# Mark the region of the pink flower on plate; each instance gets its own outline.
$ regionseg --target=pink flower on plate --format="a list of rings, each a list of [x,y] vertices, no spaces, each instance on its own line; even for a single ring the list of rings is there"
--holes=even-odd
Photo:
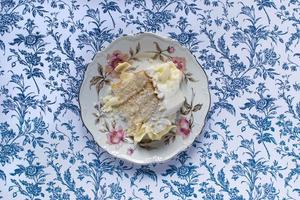
[[[179,70],[184,71],[185,71],[186,67],[186,61],[184,57],[172,57],[172,61],[176,66]]]
[[[108,54],[107,57],[108,67],[112,70],[114,70],[119,63],[122,63],[127,61],[129,57],[128,56],[127,54],[123,53],[119,50],[114,50],[112,54]]]
[[[110,144],[119,144],[119,143],[124,141],[125,135],[125,133],[123,129],[116,130],[114,128],[112,131],[111,130],[107,136],[108,142]]]
[[[171,53],[170,54],[175,52],[175,48],[172,46],[168,46],[167,51],[169,52],[167,53]]]
[[[184,136],[182,137],[187,137],[189,136],[191,131],[190,127],[189,122],[185,117],[181,117],[177,124],[177,132],[178,134]]]
[[[132,155],[134,151],[134,149],[132,148],[128,148],[127,153],[128,155]]]

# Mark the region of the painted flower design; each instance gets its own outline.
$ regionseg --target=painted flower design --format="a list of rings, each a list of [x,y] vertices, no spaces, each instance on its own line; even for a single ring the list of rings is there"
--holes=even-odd
[[[178,134],[184,136],[182,137],[186,137],[189,136],[191,131],[190,127],[189,122],[185,117],[183,117],[178,121],[177,126],[177,132]]]
[[[38,56],[35,52],[35,54],[29,53],[27,53],[25,57],[26,62],[33,65],[34,66],[36,66],[40,64],[41,58],[42,57]]]
[[[15,2],[12,0],[2,0],[0,3],[1,7],[4,8],[9,9],[15,6]]]
[[[262,111],[270,106],[270,100],[268,99],[262,98],[264,99],[259,99],[261,100],[257,101],[256,105],[256,109],[259,110],[261,110]]]
[[[188,197],[191,197],[194,193],[194,188],[192,188],[190,184],[186,185],[187,184],[179,184],[178,191],[182,194],[183,194]]]
[[[177,38],[178,40],[181,44],[185,44],[189,43],[189,42],[191,38],[189,34],[184,32],[182,33],[180,33]]]
[[[38,41],[39,37],[35,35],[29,34],[31,35],[26,36],[25,39],[25,45],[29,47],[36,45]]]
[[[231,80],[230,85],[232,88],[237,89],[243,89],[247,87],[247,85],[246,81],[242,78],[235,78]]]
[[[114,50],[112,54],[108,54],[107,57],[108,68],[110,68],[110,70],[114,70],[119,63],[122,63],[128,61],[129,57],[128,54],[123,53],[119,50]]]
[[[184,166],[179,167],[177,171],[177,174],[179,178],[184,179],[190,176],[192,172],[191,168],[187,166],[182,165]]]
[[[127,151],[128,156],[129,155],[132,155],[134,151],[134,149],[133,148],[129,148]]]
[[[172,61],[176,66],[179,70],[184,71],[185,71],[186,67],[186,61],[184,57],[172,57]]]
[[[258,117],[255,122],[258,127],[263,129],[264,131],[269,130],[271,125],[271,121],[270,121],[266,118],[262,119],[264,118]]]
[[[225,82],[229,83],[226,86],[226,88],[230,96],[233,97],[240,95],[240,91],[242,91],[244,90],[254,82],[247,77],[238,78],[240,77],[236,78],[229,78],[229,80]]]
[[[22,150],[23,149],[16,144],[14,142],[13,144],[1,145],[0,146],[0,151],[1,149],[0,154],[2,154],[4,156],[13,156],[17,155],[18,152]]]
[[[145,24],[147,25],[147,29],[152,31],[161,30],[162,27],[169,23],[170,20],[176,16],[168,10],[166,10],[159,12],[153,12],[149,10],[150,11],[146,12],[146,19]]]
[[[30,194],[32,194],[34,196],[38,196],[41,192],[41,186],[40,188],[38,184],[30,184],[32,183],[28,184],[27,188],[26,186],[26,191]]]
[[[13,20],[13,15],[7,14],[3,14],[5,15],[0,15],[0,17],[2,24],[7,25],[12,25],[16,22]]]
[[[277,60],[277,56],[273,49],[265,49],[264,52],[265,58],[265,62],[272,66],[275,65],[275,64]]]
[[[37,175],[41,173],[43,168],[43,166],[35,165],[31,165],[25,168],[25,175],[30,178],[32,178]]]
[[[125,135],[126,135],[123,129],[118,129],[120,130],[113,129],[112,132],[111,130],[107,136],[108,142],[110,144],[118,144],[124,141]]]
[[[264,194],[266,195],[267,199],[275,199],[276,195],[276,191],[275,187],[271,184],[264,184],[263,186]]]
[[[5,130],[1,132],[1,137],[2,135],[3,140],[7,140],[7,141],[15,137],[16,134],[12,131],[14,130]]]
[[[175,52],[175,48],[172,46],[168,46],[167,51],[169,52],[167,53],[171,53],[170,54]]]
[[[13,148],[12,145],[6,145],[2,146],[2,150],[1,148],[2,153],[3,153],[9,156],[16,154],[15,153]]]
[[[120,184],[113,183],[109,186],[111,187],[111,191],[113,195],[114,199],[121,199],[123,194],[125,193],[122,192],[122,188],[118,185]]]

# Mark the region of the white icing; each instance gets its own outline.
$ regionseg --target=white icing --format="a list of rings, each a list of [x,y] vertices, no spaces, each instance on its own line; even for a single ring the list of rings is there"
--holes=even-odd
[[[177,68],[173,62],[168,62],[166,63],[165,63],[149,67],[146,71],[147,73],[151,78],[157,90],[158,98],[162,99],[162,108],[159,109],[161,110],[165,110],[162,112],[162,116],[166,117],[172,115],[178,111],[182,105],[184,101],[184,96],[181,90],[180,89],[180,84],[182,80],[183,75],[181,71]]]

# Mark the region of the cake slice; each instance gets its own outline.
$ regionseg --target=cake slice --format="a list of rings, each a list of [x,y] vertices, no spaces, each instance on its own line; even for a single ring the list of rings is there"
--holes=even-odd
[[[116,83],[113,83],[111,87],[113,96],[117,97],[118,99],[118,103],[121,104],[127,101],[133,96],[140,92],[140,91],[144,89],[145,85],[150,81],[144,72],[145,71],[140,71],[142,72],[133,73],[125,72],[120,75],[120,81]]]

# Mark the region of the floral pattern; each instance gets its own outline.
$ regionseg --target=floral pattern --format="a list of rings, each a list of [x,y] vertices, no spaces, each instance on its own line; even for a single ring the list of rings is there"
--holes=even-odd
[[[158,41],[152,41],[154,50],[144,50],[146,44],[142,44],[138,41],[135,48],[129,46],[129,52],[128,54],[119,50],[113,50],[107,49],[104,52],[108,51],[106,58],[107,58],[102,65],[102,61],[96,60],[92,62],[97,62],[98,66],[96,76],[86,77],[89,83],[89,89],[91,90],[95,86],[98,98],[102,95],[108,95],[104,93],[100,94],[101,89],[110,87],[110,82],[117,82],[121,72],[115,69],[121,65],[118,64],[130,64],[126,62],[133,64],[134,61],[140,61],[144,59],[160,60],[162,63],[172,61],[175,65],[181,71],[187,82],[194,80],[191,73],[186,73],[186,68],[185,57],[180,57],[172,55],[176,50],[174,46],[169,46],[165,49],[162,49]],[[92,113],[95,118],[95,125],[100,127],[98,134],[107,135],[107,143],[111,145],[120,144],[124,142],[134,145],[128,149],[127,155],[131,155],[136,148],[138,146],[148,150],[157,149],[156,145],[153,146],[151,140],[142,141],[137,144],[133,144],[133,138],[126,135],[125,131],[121,129],[116,130],[117,123],[122,123],[121,121],[111,117],[108,113],[103,111],[103,99],[99,99],[95,107],[95,112]],[[177,130],[172,129],[165,135],[161,139],[161,146],[169,144],[174,141],[177,135],[181,135],[185,138],[187,138],[192,130],[193,117],[193,113],[201,110],[202,105],[198,104],[193,108],[193,102],[195,98],[194,90],[192,86],[187,83],[183,91],[186,95],[188,89],[193,89],[191,106],[189,105],[186,97],[184,104],[180,110],[178,110],[178,116],[173,124]],[[135,68],[137,68],[136,71],[139,71],[139,64],[137,64]],[[189,120],[187,115],[191,113]],[[141,52],[142,57],[138,56]]]
[[[128,0],[124,1],[106,0],[99,2],[94,1],[36,0],[0,0],[0,9],[0,96],[0,199],[76,199],[80,200],[101,199],[135,200],[140,199],[156,199],[259,200],[268,199],[295,200],[300,198],[300,144],[300,89],[299,74],[300,24],[299,20],[300,0],[275,1],[265,0],[246,1],[218,0]],[[153,32],[173,38],[191,51],[208,74],[212,99],[211,109],[204,130],[191,147],[166,163],[149,165],[136,165],[111,157],[96,144],[81,122],[78,95],[86,66],[95,54],[121,35],[138,32]],[[101,81],[108,73],[104,70],[94,82],[101,89]],[[125,59],[121,54],[110,58],[112,67],[120,60]],[[187,104],[181,111],[191,114],[196,105]],[[190,127],[183,118],[180,124],[184,133]],[[121,134],[112,134],[115,143],[122,140]],[[170,47],[164,53],[172,54],[175,49]]]
[[[107,65],[109,69],[110,67],[113,71],[119,63],[122,63],[128,61],[128,55],[121,52],[122,51],[117,50],[113,52],[112,52],[111,56],[109,53],[107,56],[107,62],[108,60]]]
[[[183,117],[179,119],[177,123],[177,129],[176,129],[179,135],[182,135],[184,137],[190,136],[189,135],[191,131],[191,129],[188,119],[187,119],[184,117]]]
[[[121,130],[113,130],[109,132],[108,136],[108,140],[109,144],[119,144],[124,141],[125,137],[125,133],[124,130],[120,129]]]

